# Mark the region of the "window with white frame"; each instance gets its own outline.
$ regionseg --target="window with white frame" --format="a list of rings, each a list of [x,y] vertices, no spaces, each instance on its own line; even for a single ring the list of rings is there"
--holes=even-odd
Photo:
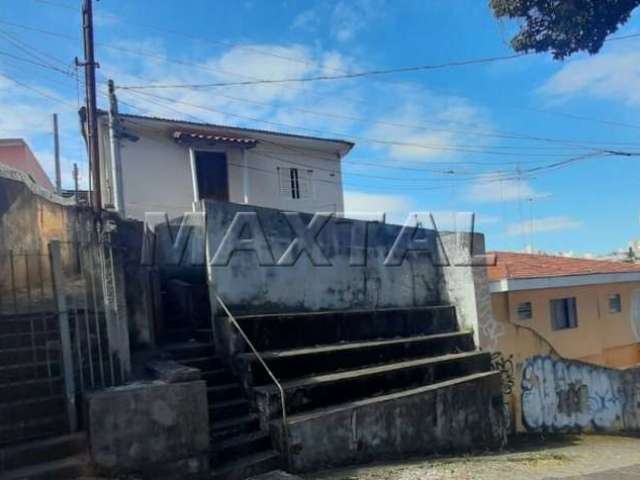
[[[294,199],[299,199],[312,198],[313,194],[313,170],[309,169],[298,168],[278,167],[279,189],[282,196]]]

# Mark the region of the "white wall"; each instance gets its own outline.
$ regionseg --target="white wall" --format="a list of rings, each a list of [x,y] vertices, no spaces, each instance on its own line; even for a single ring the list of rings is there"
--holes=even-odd
[[[215,149],[227,152],[230,202],[245,203],[244,163],[248,165],[248,191],[246,196],[249,204],[273,208],[307,212],[343,210],[343,196],[340,160],[329,160],[331,153],[301,148],[299,144],[293,148],[265,143],[259,144],[243,153],[239,147],[223,147]],[[127,217],[143,220],[145,211],[165,212],[172,218],[192,211],[193,191],[189,147],[175,143],[170,134],[160,130],[154,131],[147,128],[137,130],[128,125],[127,130],[140,137],[136,143],[125,139],[120,140],[123,180],[124,200]],[[280,193],[277,167],[308,169],[313,170],[313,195],[309,198],[294,199]],[[105,166],[110,164],[110,156],[107,142],[103,142],[103,157]],[[105,168],[108,177],[105,181],[105,196],[110,190],[110,168]]]

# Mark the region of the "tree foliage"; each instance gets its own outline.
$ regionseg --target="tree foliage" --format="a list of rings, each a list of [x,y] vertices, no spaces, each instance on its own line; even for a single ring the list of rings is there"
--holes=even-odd
[[[512,46],[516,52],[540,52],[551,51],[555,59],[562,59],[578,51],[586,51],[595,55],[600,49],[607,36],[614,32],[628,20],[633,9],[640,4],[640,0],[490,0],[491,7],[498,18],[519,19],[522,23],[520,30],[511,41]]]

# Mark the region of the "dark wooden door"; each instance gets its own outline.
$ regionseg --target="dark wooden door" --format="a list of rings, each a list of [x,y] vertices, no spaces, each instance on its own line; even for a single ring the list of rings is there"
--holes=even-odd
[[[228,176],[228,170],[226,154],[218,152],[197,151],[195,155],[198,190],[200,199],[207,199],[219,201],[229,201]]]

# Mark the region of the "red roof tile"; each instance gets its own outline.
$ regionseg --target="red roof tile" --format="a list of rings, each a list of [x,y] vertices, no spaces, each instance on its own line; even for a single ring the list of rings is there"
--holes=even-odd
[[[579,258],[554,256],[549,255],[506,252],[488,252],[495,255],[496,263],[488,268],[488,277],[490,281],[509,279],[534,278],[611,273],[632,272],[640,272],[640,265],[627,263]]]

